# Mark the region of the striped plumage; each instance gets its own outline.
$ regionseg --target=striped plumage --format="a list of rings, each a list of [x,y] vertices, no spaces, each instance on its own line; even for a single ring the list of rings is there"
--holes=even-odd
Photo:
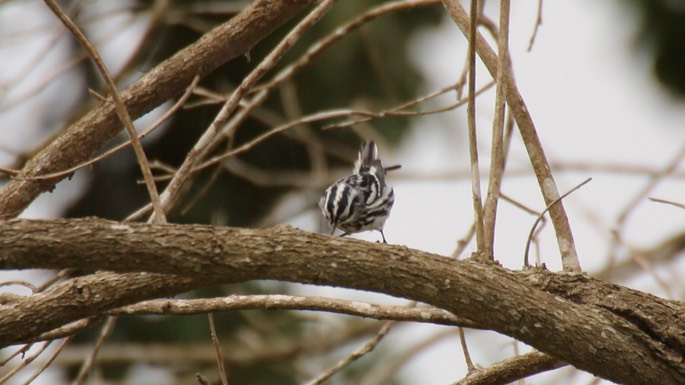
[[[338,229],[344,231],[344,235],[365,231],[376,230],[380,232],[384,243],[387,243],[384,236],[383,229],[384,224],[389,215],[394,202],[394,190],[385,183],[385,170],[377,154],[377,148],[374,141],[362,143],[358,158],[355,162],[353,173],[351,176],[338,180],[326,190],[319,203],[324,216],[332,228],[332,234]]]

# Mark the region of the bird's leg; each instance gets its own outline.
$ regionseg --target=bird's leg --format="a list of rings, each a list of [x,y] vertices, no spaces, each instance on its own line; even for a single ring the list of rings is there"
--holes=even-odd
[[[384,236],[384,234],[382,230],[379,230],[380,234],[381,233],[384,245],[385,244],[387,244],[387,242]]]

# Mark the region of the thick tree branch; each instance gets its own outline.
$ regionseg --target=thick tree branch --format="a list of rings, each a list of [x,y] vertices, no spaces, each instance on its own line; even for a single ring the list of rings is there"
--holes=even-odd
[[[244,10],[232,19],[210,31],[195,43],[163,62],[120,94],[132,119],[139,117],[170,99],[181,94],[197,74],[203,77],[223,64],[247,53],[260,41],[311,4],[313,0],[255,0]],[[53,188],[60,179],[40,180],[33,177],[65,170],[89,159],[122,129],[111,99],[94,108],[41,151],[25,165],[21,172],[0,191],[0,218],[12,218],[18,215],[40,194]]]
[[[685,303],[663,299],[577,274],[553,273],[541,270],[511,271],[497,265],[455,260],[403,247],[377,244],[352,239],[331,237],[308,233],[285,226],[264,230],[240,229],[202,225],[166,225],[126,224],[96,219],[74,220],[21,220],[0,222],[0,269],[55,268],[107,269],[126,274],[100,273],[70,280],[48,291],[19,299],[15,297],[0,307],[0,346],[20,342],[69,322],[146,299],[171,295],[207,285],[261,279],[270,279],[369,290],[428,303],[474,322],[480,328],[492,330],[514,337],[549,355],[601,377],[624,384],[677,384],[685,375]]]

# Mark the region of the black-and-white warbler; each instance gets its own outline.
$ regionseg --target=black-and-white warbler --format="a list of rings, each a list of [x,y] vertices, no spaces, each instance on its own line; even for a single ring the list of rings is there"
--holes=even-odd
[[[384,168],[378,156],[377,146],[371,141],[362,143],[357,160],[355,161],[353,175],[339,180],[327,188],[319,203],[322,213],[332,228],[331,236],[337,228],[345,232],[342,236],[365,231],[376,230],[380,232],[384,243],[387,243],[384,236],[383,229],[384,224],[389,215],[394,202],[394,193],[392,188],[385,183],[386,171],[399,168],[399,165]]]

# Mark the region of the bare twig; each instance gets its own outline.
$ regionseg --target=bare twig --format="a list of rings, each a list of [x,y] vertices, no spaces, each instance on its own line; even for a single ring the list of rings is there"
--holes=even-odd
[[[372,9],[335,29],[333,33],[312,44],[302,56],[279,72],[273,79],[264,85],[255,89],[261,91],[266,89],[272,90],[284,82],[308,64],[320,53],[325,49],[351,32],[359,28],[378,17],[388,13],[404,9],[435,4],[439,3],[439,0],[400,0],[382,4]]]
[[[91,352],[83,362],[76,378],[72,383],[72,385],[84,384],[95,362],[98,353],[110,335],[113,330],[117,320],[117,317],[110,316],[107,319],[101,330],[97,340]]]
[[[112,315],[144,315],[148,314],[169,315],[180,315],[201,314],[222,311],[247,310],[255,309],[324,311],[383,320],[391,320],[409,322],[428,322],[436,324],[450,325],[471,327],[475,326],[472,322],[435,307],[427,306],[414,307],[383,305],[363,302],[321,297],[282,295],[233,295],[226,297],[218,298],[159,300],[146,301],[107,312]]]
[[[229,367],[252,365],[260,363],[281,361],[290,362],[300,357],[309,357],[335,351],[342,345],[375,334],[379,327],[378,322],[352,322],[341,327],[340,323],[327,324],[322,327],[336,328],[337,332],[324,335],[308,336],[304,334],[297,338],[284,340],[271,338],[265,335],[258,335],[248,341],[239,339],[230,341],[230,349],[223,350],[225,361]],[[178,343],[130,342],[109,342],[98,355],[98,362],[102,365],[115,365],[137,363],[146,363],[162,365],[169,367],[185,367],[189,365],[197,365],[205,367],[216,365],[216,356],[212,343],[185,343],[183,349],[178,349]],[[55,366],[70,367],[80,364],[90,353],[91,347],[73,343],[55,361]]]
[[[307,382],[306,385],[320,385],[349,364],[373,350],[391,329],[395,325],[395,321],[389,321],[385,323],[375,336],[353,352],[353,353],[347,356],[336,364],[315,378]]]
[[[388,383],[393,374],[400,370],[406,363],[424,350],[435,344],[445,340],[445,338],[455,335],[455,331],[452,327],[438,332],[410,347],[395,357],[384,358],[383,365],[374,365],[373,369],[361,379],[362,382],[358,385],[380,385]]]
[[[542,16],[543,0],[538,0],[538,8],[537,13],[536,22],[533,33],[530,39],[528,49],[529,53],[532,49],[538,32],[539,28],[543,23]]]
[[[333,124],[324,127],[324,130],[347,127],[354,125],[371,121],[377,119],[393,116],[418,116],[439,113],[455,109],[468,103],[468,100],[459,100],[452,104],[442,107],[434,109],[421,111],[412,111],[407,109],[415,106],[427,100],[434,98],[459,87],[459,83],[456,83],[407,102],[401,104],[392,108],[378,112],[365,112],[369,115],[365,117],[363,113],[355,114],[363,117],[356,120]],[[496,82],[490,82],[477,90],[475,94],[478,97],[493,86]]]
[[[461,238],[457,241],[457,245],[454,251],[452,252],[451,257],[456,259],[459,258],[471,240],[472,240],[475,233],[475,228],[474,224],[472,224],[466,234]]]
[[[116,153],[131,144],[131,140],[129,139],[122,143],[94,158],[62,171],[43,175],[33,176],[22,178],[28,180],[32,179],[37,180],[45,180],[64,177],[81,169],[92,165]],[[195,77],[184,93],[177,102],[149,127],[137,134],[137,137],[141,140],[167,120],[182,107],[192,94],[200,79],[199,76],[195,76]]]
[[[43,0],[46,4],[55,14],[76,38],[94,62],[109,88],[111,96],[114,102],[117,115],[129,134],[133,148],[145,181],[155,215],[155,223],[161,223],[166,222],[166,216],[160,203],[160,199],[157,190],[149,165],[148,160],[126,107],[116,85],[110,75],[108,70],[97,49],[93,46],[85,35],[71,19],[59,6],[54,0]]]
[[[196,373],[196,380],[202,385],[211,385],[211,383],[206,377],[199,373]]]
[[[678,202],[667,200],[651,197],[650,196],[649,200],[654,202],[666,204],[670,205],[683,209],[685,209],[685,204]]]
[[[28,282],[24,281],[13,280],[11,281],[0,282],[0,287],[17,285],[25,287],[31,290],[32,293],[36,293],[40,290],[35,286]]]
[[[222,385],[228,385],[228,379],[224,363],[224,360],[220,342],[217,335],[215,326],[213,313],[207,313],[210,329],[211,338],[215,351],[217,364],[221,380]]]
[[[8,168],[0,167],[0,173],[7,174],[5,175],[15,176],[19,174],[19,171],[17,170],[12,169]]]
[[[73,337],[69,336],[62,341],[54,352],[50,356],[50,358],[41,364],[40,368],[27,379],[22,385],[28,385],[34,381],[41,373],[45,371],[46,368],[52,364],[52,363],[62,351],[70,342]]]
[[[467,370],[470,372],[476,370],[476,368],[474,365],[470,356],[466,340],[464,330],[461,326],[460,328],[459,326],[458,331],[460,343],[464,356],[465,361],[467,366]]]
[[[189,172],[194,173],[219,163],[234,156],[248,151],[265,140],[270,138],[282,132],[298,126],[318,121],[358,114],[361,115],[373,115],[371,113],[355,110],[342,109],[338,110],[323,111],[295,120],[274,128],[258,136],[254,139],[230,151],[212,158],[200,164]]]
[[[524,266],[527,267],[529,266],[528,257],[529,250],[531,242],[537,226],[544,214],[550,210],[552,206],[559,202],[567,196],[574,192],[592,180],[592,178],[588,178],[582,182],[561,196],[555,201],[546,207],[540,214],[534,223],[532,227],[527,240],[526,247],[524,253]]]
[[[226,124],[242,98],[268,70],[272,68],[299,39],[303,33],[318,21],[334,4],[336,0],[324,0],[291,31],[287,35],[266,57],[254,70],[247,75],[227,100],[214,120],[189,152],[184,161],[160,197],[162,207],[171,211],[178,197],[179,191],[191,175],[198,162],[207,152],[222,127]]]
[[[532,209],[503,193],[502,192],[501,198],[505,201],[511,204],[515,207],[525,212],[535,216],[537,218],[541,218],[540,221],[541,225],[538,226],[536,230],[533,234],[532,241],[535,246],[536,250],[536,262],[538,265],[541,263],[540,258],[540,246],[538,236],[544,229],[547,223],[545,216],[540,212]]]
[[[25,350],[22,349],[18,352],[21,352],[23,360],[18,364],[4,375],[0,380],[0,384],[4,384],[17,373],[34,361],[38,356],[42,354],[53,341],[46,341],[38,348],[36,352],[29,356],[23,357]]]
[[[505,165],[505,157],[504,126],[507,78],[509,74],[509,57],[508,48],[510,0],[500,0],[500,14],[498,40],[498,62],[496,79],[497,83],[494,118],[493,120],[490,171],[487,194],[484,206],[484,237],[485,255],[494,257],[495,226],[497,209]]]
[[[475,94],[476,72],[476,45],[475,40],[478,15],[478,0],[471,0],[470,11],[470,22],[467,35],[468,41],[468,98],[467,113],[471,177],[472,197],[474,212],[474,219],[476,240],[478,256],[482,258],[492,259],[493,255],[487,255],[485,244],[483,214],[483,206],[481,192],[479,162],[478,158],[477,137],[475,114],[476,114]]]
[[[65,325],[56,329],[49,331],[38,336],[34,341],[42,341],[53,340],[68,337],[91,327],[96,323],[101,321],[103,317],[91,317],[72,322]]]
[[[665,166],[656,173],[652,174],[647,182],[632,198],[623,208],[616,218],[616,222],[613,229],[614,236],[609,247],[609,256],[607,264],[607,270],[614,264],[614,260],[617,248],[621,240],[621,236],[631,214],[635,213],[635,208],[644,200],[646,199],[651,192],[661,181],[665,177],[675,171],[678,166],[685,156],[685,144],[678,151]]]
[[[543,372],[559,368],[569,364],[540,352],[532,352],[523,355],[510,358],[495,364],[485,369],[481,369],[470,373],[464,378],[452,385],[505,385],[522,378],[528,377]]]

